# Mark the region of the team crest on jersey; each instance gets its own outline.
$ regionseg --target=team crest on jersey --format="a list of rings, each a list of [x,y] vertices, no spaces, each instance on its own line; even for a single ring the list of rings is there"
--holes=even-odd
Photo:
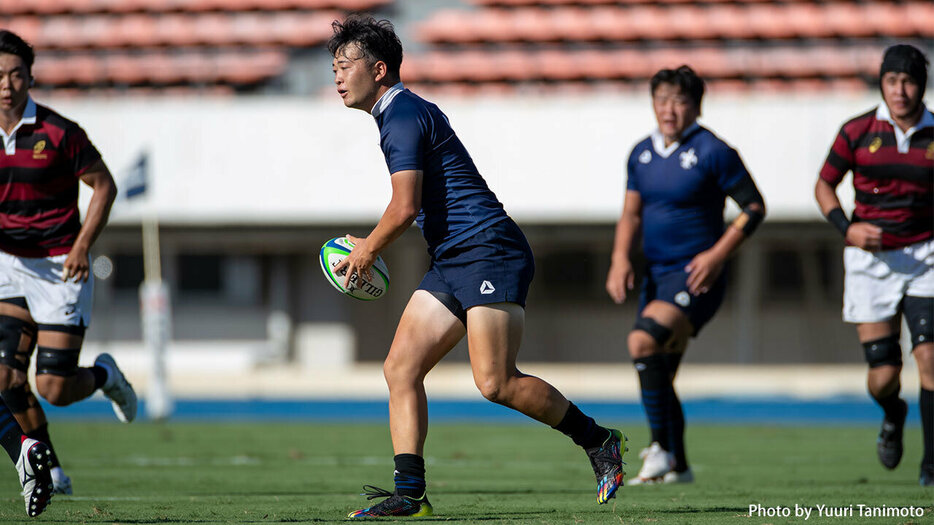
[[[697,163],[698,159],[693,148],[681,153],[679,156],[680,162],[681,167],[686,170],[693,168]]]
[[[652,156],[649,150],[645,149],[640,155],[639,154],[638,161],[643,164],[647,164],[652,160]]]
[[[934,160],[934,142],[931,142],[933,143],[929,144],[926,150],[925,158],[930,160]]]
[[[875,153],[881,148],[882,144],[882,140],[880,137],[876,137],[870,142],[868,149],[871,154]]]
[[[676,304],[682,307],[686,307],[690,305],[691,299],[689,294],[685,291],[682,291],[675,295],[674,300]]]
[[[33,159],[46,159],[47,155],[43,152],[47,144],[45,140],[40,140],[33,146]]]

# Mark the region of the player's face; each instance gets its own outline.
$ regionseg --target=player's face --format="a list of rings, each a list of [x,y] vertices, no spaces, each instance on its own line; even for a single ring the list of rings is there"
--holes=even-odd
[[[28,92],[31,79],[21,58],[16,55],[5,53],[0,53],[0,111],[6,112],[24,107],[28,97]]]
[[[679,86],[666,83],[662,83],[657,86],[652,96],[653,106],[660,132],[665,138],[667,143],[678,141],[685,130],[694,123],[699,115],[699,109],[688,94],[682,92]]]
[[[378,91],[380,86],[377,71],[355,44],[348,44],[339,50],[333,60],[332,67],[338,92],[346,107],[370,111],[379,98]]]
[[[883,98],[893,118],[900,119],[911,118],[919,112],[921,103],[921,87],[908,73],[898,72],[887,72],[882,77],[881,82]]]

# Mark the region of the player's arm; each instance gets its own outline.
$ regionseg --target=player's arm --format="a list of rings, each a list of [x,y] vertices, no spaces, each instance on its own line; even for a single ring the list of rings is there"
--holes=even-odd
[[[404,170],[391,174],[392,198],[377,225],[365,239],[346,235],[354,245],[353,251],[334,269],[338,272],[346,268],[345,288],[349,287],[351,276],[355,273],[362,275],[368,280],[372,278],[370,268],[380,253],[410,227],[421,207],[421,200],[423,172],[419,170]]]
[[[875,251],[881,249],[882,235],[882,229],[870,223],[864,222],[851,223],[842,209],[836,190],[836,185],[833,185],[822,177],[818,177],[815,187],[815,197],[823,215],[843,236],[848,243],[868,251]]]
[[[706,293],[720,275],[726,261],[755,230],[765,217],[766,209],[763,197],[749,175],[743,177],[726,192],[742,208],[740,213],[711,248],[695,256],[685,269],[689,273],[687,284],[689,292],[695,295]]]
[[[108,221],[109,214],[117,194],[117,188],[114,180],[103,160],[97,160],[79,177],[82,181],[93,189],[93,194],[89,203],[85,219],[70,252],[63,265],[63,280],[73,279],[85,281],[89,278],[90,271],[89,252],[91,247],[97,239]]]
[[[616,226],[613,249],[611,259],[611,266],[607,275],[606,290],[615,303],[620,304],[626,299],[627,291],[634,288],[635,274],[631,262],[631,252],[641,230],[641,216],[642,208],[641,195],[636,191],[627,189],[622,214]]]

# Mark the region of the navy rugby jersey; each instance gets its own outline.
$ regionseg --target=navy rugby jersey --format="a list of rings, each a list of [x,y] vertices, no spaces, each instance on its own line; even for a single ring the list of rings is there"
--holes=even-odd
[[[80,126],[46,107],[36,104],[30,97],[18,128],[9,137],[3,132],[4,151],[0,152],[0,250],[23,257],[44,257],[69,253],[81,226],[78,208],[79,179],[101,156]]]
[[[390,174],[405,170],[423,170],[421,207],[416,220],[428,244],[428,251],[433,257],[489,226],[507,218],[503,207],[479,173],[469,154],[450,126],[447,118],[437,106],[417,96],[399,83],[384,94],[372,110],[380,132],[380,143]]]
[[[663,138],[657,131],[636,145],[629,158],[627,190],[639,192],[642,202],[642,231],[644,253],[651,264],[663,264],[687,261],[699,253],[713,246],[722,235],[725,228],[723,213],[727,192],[743,179],[750,176],[737,152],[707,129],[695,124],[685,132],[681,141],[665,147]]]
[[[836,188],[848,171],[852,170],[855,193],[855,208],[852,220],[868,222],[882,228],[882,249],[895,249],[930,239],[934,234],[934,115],[925,108],[920,122],[906,133],[895,128],[886,105],[882,104],[876,108],[850,120],[843,125],[820,172],[820,177]]]

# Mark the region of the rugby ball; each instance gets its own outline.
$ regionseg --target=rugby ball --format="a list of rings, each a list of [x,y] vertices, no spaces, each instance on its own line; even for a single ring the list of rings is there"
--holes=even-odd
[[[371,301],[382,297],[389,291],[389,276],[387,267],[381,256],[378,256],[370,270],[372,277],[372,281],[368,281],[364,278],[355,274],[351,278],[350,289],[343,288],[346,277],[346,268],[337,273],[334,268],[350,254],[354,245],[345,237],[337,237],[326,242],[321,248],[319,258],[320,265],[329,283],[340,292],[360,300]]]

